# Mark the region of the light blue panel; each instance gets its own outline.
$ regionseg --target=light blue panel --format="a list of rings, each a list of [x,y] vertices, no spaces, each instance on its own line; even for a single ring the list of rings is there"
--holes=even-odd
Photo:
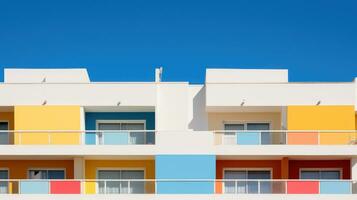
[[[20,194],[49,194],[49,181],[41,181],[35,180],[37,181],[21,181],[20,184]]]
[[[320,194],[350,194],[352,193],[351,188],[351,182],[347,181],[320,181]]]
[[[259,145],[260,143],[260,136],[259,138],[260,132],[237,132],[237,144],[242,145]]]
[[[155,163],[156,179],[180,179],[178,180],[187,179],[215,179],[216,159],[214,155],[157,155],[155,159]],[[214,194],[214,183],[209,181],[201,182],[157,182],[157,192],[160,194]]]
[[[157,193],[160,194],[213,194],[214,192],[214,183],[209,181],[203,182],[181,182],[177,181],[175,182],[158,182],[157,185]]]
[[[107,145],[127,145],[128,143],[129,136],[129,132],[105,132],[104,134],[103,132],[104,140],[104,144]]]
[[[89,145],[93,145],[96,144],[96,133],[92,132],[89,132],[85,134],[85,144]]]

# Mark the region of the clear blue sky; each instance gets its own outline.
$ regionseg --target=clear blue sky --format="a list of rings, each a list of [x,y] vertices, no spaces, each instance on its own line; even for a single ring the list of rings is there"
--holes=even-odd
[[[351,0],[279,0],[259,0],[232,1],[218,0],[214,1],[184,0],[144,0],[109,1],[103,0],[52,0],[48,1],[28,0],[0,0],[0,81],[3,81],[3,67],[40,68],[57,68],[84,67],[88,68],[92,81],[150,81],[154,79],[154,66],[164,66],[164,81],[189,81],[193,83],[204,83],[205,68],[288,68],[290,81],[350,81],[357,76],[357,0]]]

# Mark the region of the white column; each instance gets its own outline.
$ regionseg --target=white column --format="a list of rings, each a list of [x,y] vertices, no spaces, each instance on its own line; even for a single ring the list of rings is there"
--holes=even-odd
[[[351,179],[353,180],[357,180],[357,157],[353,158],[351,160]]]
[[[84,107],[80,107],[80,129],[81,131],[85,131],[85,114]],[[80,144],[83,144],[81,145],[85,144],[85,132],[82,132],[80,135]]]
[[[85,162],[84,158],[80,157],[76,157],[75,159],[74,157],[74,179],[85,179]]]
[[[287,128],[287,108],[286,106],[282,106],[281,109],[281,128],[282,130],[286,130]]]

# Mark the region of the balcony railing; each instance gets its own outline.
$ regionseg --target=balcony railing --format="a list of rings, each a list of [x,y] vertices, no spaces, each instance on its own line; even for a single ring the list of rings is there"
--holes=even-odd
[[[216,144],[221,145],[353,145],[357,144],[357,131],[353,130],[255,130],[229,131],[226,130],[222,131],[214,131]]]
[[[357,145],[357,131],[353,130],[264,130],[220,131],[168,131],[146,130],[87,130],[83,131],[69,130],[18,130],[16,131],[0,131],[0,145],[10,144],[23,145],[152,145],[156,144],[156,139],[164,134],[178,134],[184,137],[192,135],[198,135],[203,132],[207,137],[213,137],[215,145]]]
[[[197,179],[166,180],[150,179],[116,179],[106,180],[102,179],[88,180],[28,180],[30,179],[18,180],[0,180],[0,194],[89,194],[179,194],[245,194],[312,194],[316,195],[321,194],[357,194],[357,181],[347,180],[282,180],[260,179],[240,180],[242,179],[221,179],[217,180]]]
[[[0,144],[35,145],[148,145],[155,144],[155,135],[156,131],[152,130],[88,130],[84,131],[72,130],[19,130],[15,131],[0,131]]]

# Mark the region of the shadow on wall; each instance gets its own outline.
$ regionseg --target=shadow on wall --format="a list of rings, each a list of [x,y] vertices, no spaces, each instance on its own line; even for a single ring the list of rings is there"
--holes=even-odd
[[[206,110],[206,93],[205,86],[202,87],[192,88],[194,94],[195,92],[192,104],[193,110],[192,116],[192,120],[189,123],[189,129],[191,129],[195,131],[203,131],[208,130],[208,116]]]

